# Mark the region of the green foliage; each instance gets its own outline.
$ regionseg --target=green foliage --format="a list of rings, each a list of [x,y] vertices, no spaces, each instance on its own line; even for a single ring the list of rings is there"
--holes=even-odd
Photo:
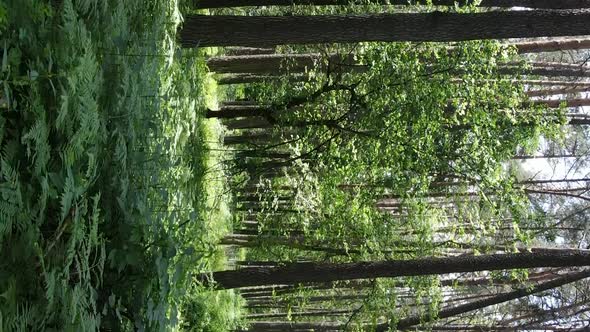
[[[239,297],[231,291],[207,291],[200,290],[194,292],[183,306],[183,310],[181,314],[181,325],[185,331],[198,332],[219,332],[231,330],[239,328],[239,317],[243,304]]]
[[[180,312],[192,286],[191,273],[207,270],[214,243],[223,231],[209,217],[215,215],[204,180],[207,165],[205,135],[213,135],[201,121],[205,103],[204,64],[198,51],[177,51],[174,37],[180,20],[176,1],[59,1],[9,0],[0,4],[1,53],[0,167],[0,331],[93,331],[101,329],[121,331],[139,329],[154,331],[169,329],[178,325]]]

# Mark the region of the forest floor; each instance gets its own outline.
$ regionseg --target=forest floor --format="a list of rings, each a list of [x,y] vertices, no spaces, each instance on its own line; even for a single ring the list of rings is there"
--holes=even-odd
[[[1,59],[0,128],[0,164],[0,331],[91,331],[100,328],[128,330],[141,327],[151,331],[183,326],[193,330],[223,330],[234,325],[240,309],[240,299],[232,291],[211,292],[195,285],[192,276],[197,273],[223,268],[228,262],[224,252],[214,244],[232,227],[223,177],[218,171],[219,157],[214,151],[219,144],[222,129],[217,121],[204,119],[205,109],[216,105],[217,87],[207,72],[202,50],[181,50],[176,43],[176,29],[181,20],[180,5],[174,0],[74,1],[2,0],[0,4],[0,55]]]

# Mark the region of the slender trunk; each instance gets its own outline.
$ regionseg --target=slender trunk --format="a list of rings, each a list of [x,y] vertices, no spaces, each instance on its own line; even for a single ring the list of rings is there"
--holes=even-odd
[[[561,328],[550,326],[527,326],[526,328],[507,326],[499,325],[495,325],[494,327],[478,325],[456,325],[454,326],[447,325],[443,326],[434,326],[429,329],[435,331],[464,331],[487,332],[517,332],[526,330],[533,331],[547,331],[568,332],[572,332],[572,328]]]
[[[207,63],[210,70],[217,73],[227,73],[243,75],[249,74],[245,76],[266,78],[287,73],[304,73],[311,68],[319,68],[325,71],[328,67],[332,71],[339,70],[349,72],[353,71],[362,72],[369,70],[367,66],[359,64],[355,58],[354,54],[331,54],[327,56],[316,53],[305,53],[301,54],[271,54],[240,56],[222,56],[210,58]],[[588,67],[573,64],[546,62],[530,62],[532,69],[524,73],[566,76],[590,76]],[[501,65],[500,72],[509,74],[523,72],[520,66],[521,62],[510,62]],[[530,49],[534,48],[526,43],[513,45]],[[537,50],[542,48],[537,41]]]
[[[248,151],[243,151],[236,153],[239,158],[249,157],[254,158],[259,158],[280,159],[286,159],[291,157],[292,155],[290,153],[286,152],[281,152],[262,150],[246,150]]]
[[[333,316],[351,314],[354,310],[322,310],[320,311],[294,312],[289,313],[285,312],[277,313],[251,314],[246,316],[247,319],[256,319],[277,318],[285,318],[289,316],[294,317],[314,317]]]
[[[240,56],[247,55],[271,54],[275,53],[275,48],[262,48],[242,47],[230,47],[226,48],[226,54],[229,55],[236,55]]]
[[[225,101],[221,103],[222,107],[225,106],[255,106],[259,104],[255,101],[249,100],[235,100],[233,101]]]
[[[213,72],[219,73],[250,74],[274,74],[290,72],[304,72],[308,69],[314,68],[318,66],[326,67],[326,60],[332,70],[342,66],[348,66],[356,64],[352,54],[346,55],[333,54],[327,57],[321,54],[307,54],[270,54],[239,56],[223,56],[210,58],[207,62],[209,69]]]
[[[270,133],[264,132],[257,132],[253,133],[246,133],[239,135],[224,136],[224,145],[234,145],[251,143],[254,144],[258,144],[262,141],[267,141],[272,139],[274,137]]]
[[[325,331],[340,331],[344,324],[337,322],[291,322],[269,321],[259,321],[250,323],[248,330],[238,330],[245,332],[252,332],[291,331],[312,331],[316,332]]]
[[[550,80],[512,80],[516,84],[523,84],[533,86],[564,86],[576,88],[579,87],[590,87],[590,81],[570,81]]]
[[[511,158],[514,160],[520,160],[539,159],[556,159],[569,158],[573,158],[582,157],[577,155],[571,154],[551,154],[549,155],[541,155],[537,156],[531,155],[527,155],[515,156]]]
[[[346,294],[342,295],[333,295],[319,296],[303,297],[299,297],[299,300],[304,301],[307,303],[313,303],[331,301],[359,300],[365,299],[368,296],[365,294]],[[273,296],[250,298],[247,303],[254,306],[258,305],[281,304],[287,303],[292,300],[292,298],[286,299],[278,299]]]
[[[590,264],[590,253],[573,251],[569,252],[552,251],[552,252],[505,254],[498,254],[474,256],[467,255],[455,257],[435,258],[426,258],[410,260],[399,260],[372,262],[344,263],[340,264],[330,263],[296,263],[274,268],[248,268],[240,270],[233,270],[213,272],[214,283],[220,288],[234,288],[278,284],[289,284],[311,282],[326,282],[338,280],[427,275],[495,270],[552,267],[586,266]],[[196,279],[205,285],[210,285],[209,273],[198,275]]]
[[[514,75],[521,74],[537,76],[548,77],[590,77],[590,71],[585,67],[574,68],[570,67],[556,66],[534,66],[530,68],[526,69],[516,66],[503,65],[498,68],[498,73],[505,75]]]
[[[319,244],[305,244],[303,237],[282,237],[260,236],[255,237],[247,236],[239,236],[235,235],[233,236],[225,236],[220,242],[221,245],[234,245],[244,247],[258,247],[262,245],[272,245],[283,246],[294,249],[327,253],[333,255],[343,255],[356,254],[361,253],[357,250],[336,248],[323,246]]]
[[[535,105],[544,105],[550,108],[557,108],[562,105],[566,107],[575,107],[590,106],[590,98],[575,98],[577,99],[554,100],[536,100],[529,102]]]
[[[294,16],[222,16],[188,15],[179,33],[181,43],[183,47],[275,45],[284,44],[345,43],[369,41],[430,41],[437,42],[489,39],[547,37],[589,35],[590,31],[590,11],[582,10],[565,10],[561,11],[541,10],[519,11],[468,13],[441,12],[356,15],[340,16],[334,15]]]
[[[547,89],[537,90],[531,90],[526,92],[527,96],[532,97],[547,96],[562,95],[571,94],[575,94],[589,91],[590,87],[585,86],[583,87],[567,87]]]
[[[397,322],[395,326],[398,330],[407,329],[413,326],[451,317],[499,304],[555,288],[590,277],[590,270],[584,270],[584,271],[572,273],[566,275],[537,285],[531,288],[521,288],[507,293],[503,293],[490,298],[472,302],[457,306],[443,309],[435,314],[414,316],[403,319]],[[390,323],[379,324],[375,332],[384,332],[390,330]]]
[[[195,7],[201,9],[223,8],[252,6],[280,6],[303,5],[314,5],[318,6],[329,5],[350,5],[360,2],[352,0],[195,0]],[[554,9],[572,9],[590,7],[590,0],[483,0],[477,5],[481,7],[499,7],[503,8],[520,7]],[[431,3],[425,0],[373,0],[372,2],[376,4],[391,5],[423,5]],[[456,3],[463,6],[475,2],[468,0],[432,0],[432,5],[443,6],[454,6]]]
[[[240,84],[247,83],[258,83],[270,80],[277,80],[284,77],[279,75],[263,75],[241,74],[237,74],[233,75],[225,75],[217,78],[217,83],[220,85]],[[309,80],[309,75],[302,73],[290,73],[287,78],[289,82],[300,82]]]
[[[251,117],[258,116],[265,117],[270,114],[270,110],[264,107],[253,105],[249,105],[245,106],[224,106],[218,110],[207,110],[206,117],[209,118],[217,118],[230,119],[242,117]]]
[[[231,130],[240,129],[257,129],[272,128],[273,126],[267,119],[260,117],[247,117],[243,119],[236,119],[226,123],[227,128]]]
[[[577,50],[590,48],[590,39],[565,39],[561,40],[556,40],[540,41],[517,43],[513,44],[517,49],[520,54],[533,53],[550,52],[572,50]]]

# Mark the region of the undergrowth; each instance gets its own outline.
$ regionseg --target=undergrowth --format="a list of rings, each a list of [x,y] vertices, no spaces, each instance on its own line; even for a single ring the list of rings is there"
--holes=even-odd
[[[200,50],[179,50],[175,42],[176,27],[182,20],[175,0],[77,1],[2,0],[0,4],[0,46],[2,91],[0,97],[0,328],[4,331],[146,331],[171,330],[215,331],[236,325],[240,302],[232,292],[213,294],[194,285],[191,275],[224,263],[214,245],[227,230],[229,221],[222,199],[213,199],[223,192],[223,182],[210,180],[207,169],[216,162],[208,152],[208,141],[215,141],[218,130],[214,124],[203,121],[207,84],[205,64]]]

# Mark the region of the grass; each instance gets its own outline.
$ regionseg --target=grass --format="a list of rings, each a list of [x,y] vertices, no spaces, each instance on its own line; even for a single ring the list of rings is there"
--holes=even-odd
[[[206,71],[202,50],[179,50],[175,42],[176,29],[181,19],[176,0],[71,1],[2,0],[0,4],[0,44],[2,92],[0,103],[0,330],[11,331],[45,330],[50,331],[134,330],[138,328],[152,331],[166,330],[222,331],[238,324],[240,300],[233,292],[213,293],[194,284],[191,274],[224,267],[225,257],[214,245],[232,224],[226,203],[223,177],[208,171],[220,161],[209,149],[220,136],[219,124],[202,118],[207,103],[215,103],[216,90]]]

